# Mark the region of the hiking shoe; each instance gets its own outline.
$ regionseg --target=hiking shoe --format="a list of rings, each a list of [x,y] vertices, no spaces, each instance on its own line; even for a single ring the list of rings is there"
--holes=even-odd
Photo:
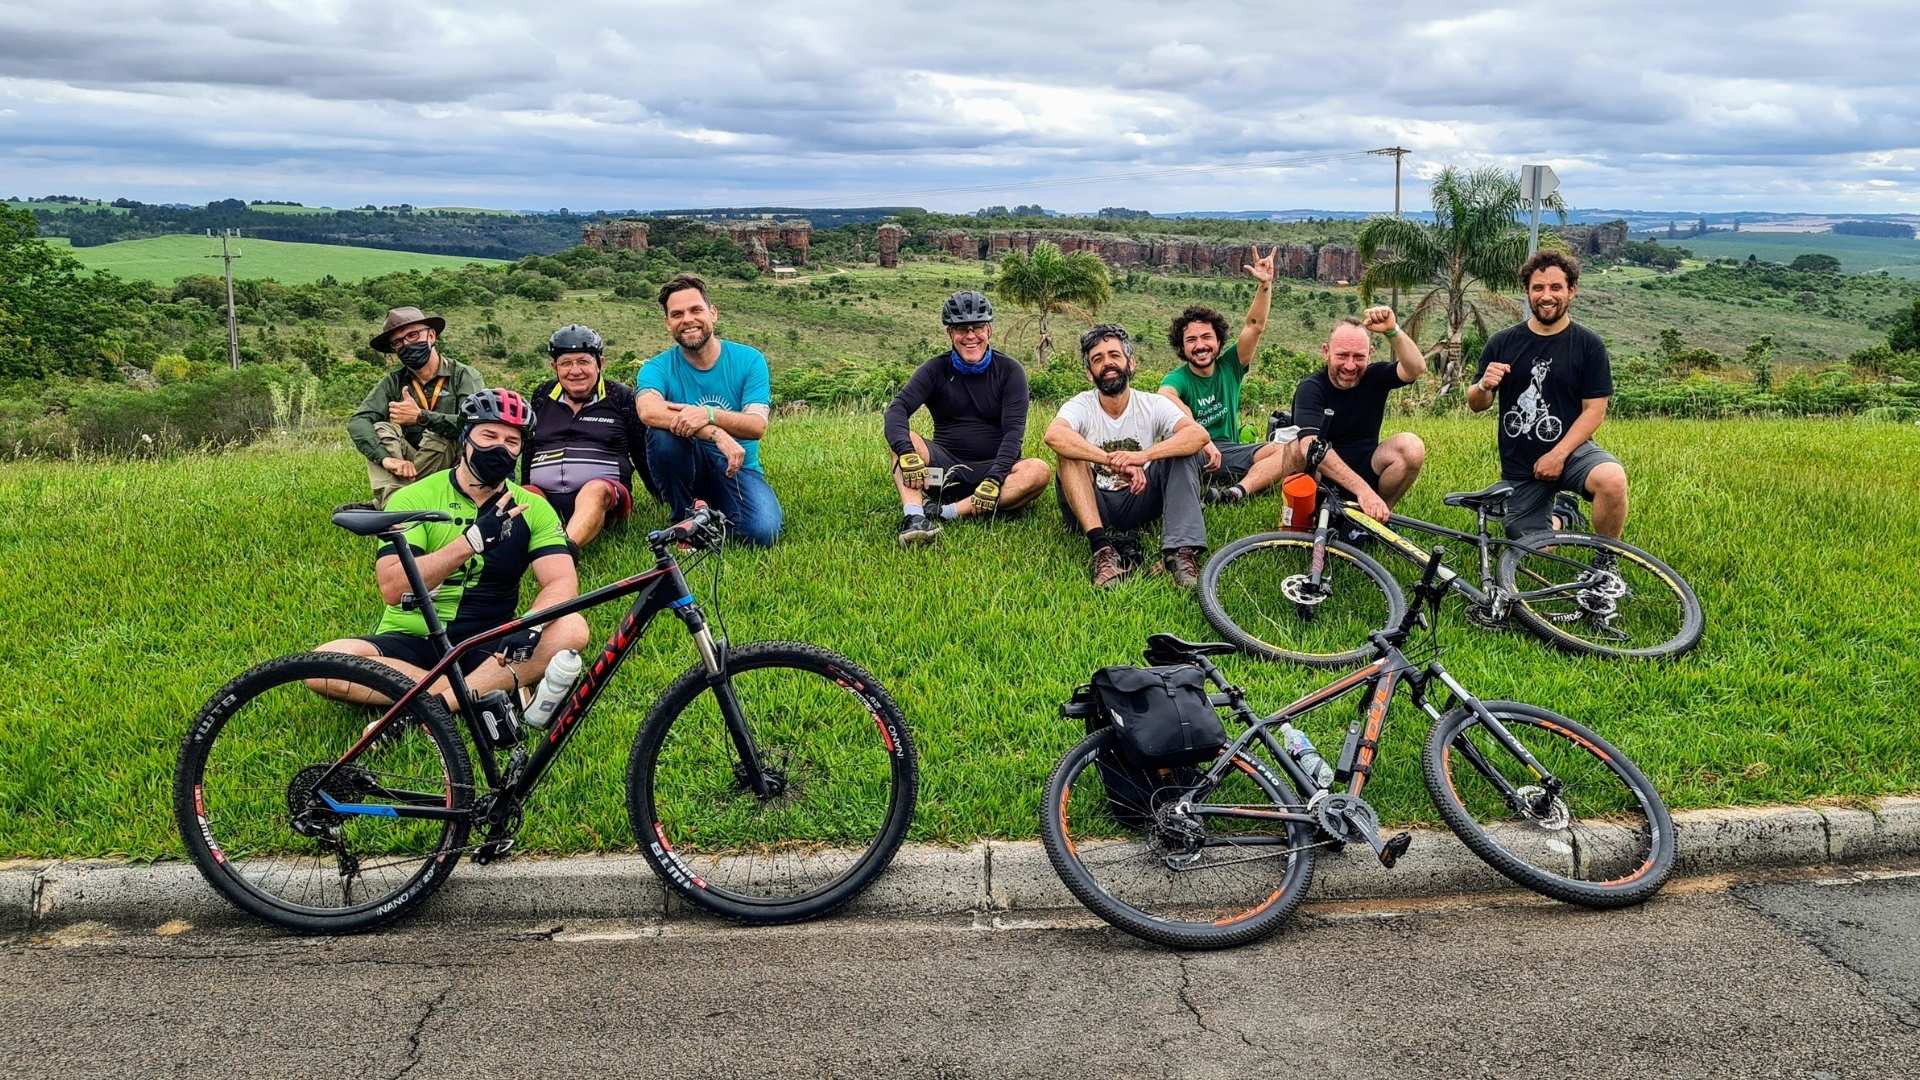
[[[360,501],[358,502],[349,502],[337,505],[332,510],[333,514],[350,511],[378,510],[377,504],[370,501]]]
[[[923,514],[908,514],[903,516],[902,525],[898,535],[899,542],[903,547],[932,542],[942,532],[942,525],[937,521],[931,520]]]
[[[1193,589],[1198,583],[1200,571],[1199,553],[1203,550],[1196,547],[1180,547],[1163,551],[1162,563],[1177,587]]]
[[[1581,509],[1578,497],[1571,493],[1562,491],[1555,494],[1552,501],[1552,515],[1560,520],[1559,530],[1564,531],[1585,531],[1589,526]]]
[[[1245,489],[1236,484],[1228,487],[1207,487],[1202,494],[1203,503],[1207,505],[1232,504],[1241,501],[1247,497]]]
[[[1128,575],[1132,568],[1126,564],[1117,548],[1111,545],[1106,545],[1093,552],[1091,576],[1092,584],[1097,588],[1107,587],[1116,583]]]

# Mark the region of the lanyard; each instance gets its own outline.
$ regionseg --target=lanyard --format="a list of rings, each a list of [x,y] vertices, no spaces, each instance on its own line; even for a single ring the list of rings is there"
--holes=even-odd
[[[433,381],[432,393],[430,399],[426,388],[417,381],[412,381],[415,399],[424,411],[432,411],[443,393],[447,382],[447,377],[443,375]]]

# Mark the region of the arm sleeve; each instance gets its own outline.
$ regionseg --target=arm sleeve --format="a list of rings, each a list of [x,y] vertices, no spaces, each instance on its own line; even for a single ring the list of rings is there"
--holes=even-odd
[[[912,414],[928,400],[933,384],[928,364],[922,364],[885,410],[883,426],[884,436],[890,448],[896,456],[912,452],[909,422]]]
[[[1001,415],[1002,437],[989,477],[997,482],[1003,482],[1020,456],[1029,413],[1030,395],[1024,368],[1017,361],[1003,360],[1006,374],[1001,393]]]
[[[1084,438],[1088,437],[1083,410],[1085,405],[1084,395],[1077,395],[1061,405],[1056,414],[1056,419],[1067,423],[1069,427]]]
[[[1609,357],[1604,344],[1597,334],[1590,333],[1586,341],[1581,384],[1581,399],[1609,398],[1613,392]]]
[[[764,356],[756,351],[753,355],[751,365],[746,373],[741,393],[741,405],[743,409],[748,405],[761,404],[771,409],[773,403],[770,382],[770,373],[768,364]]]
[[[573,551],[569,538],[560,523],[557,513],[543,496],[530,496],[529,503],[523,516],[528,522],[530,533],[527,555],[529,561],[544,555],[564,553],[572,557]]]
[[[1139,392],[1151,402],[1150,411],[1154,429],[1154,439],[1156,443],[1171,437],[1186,415],[1181,409],[1165,396],[1154,393]]]
[[[374,424],[386,418],[386,406],[389,401],[386,393],[387,379],[382,379],[370,391],[348,421],[347,430],[354,447],[371,462],[379,462],[387,455],[374,430]]]
[[[636,400],[641,393],[650,390],[660,395],[663,399],[671,403],[673,400],[667,389],[666,361],[657,358],[644,364],[639,370],[636,376],[635,389]]]
[[[1308,377],[1297,385],[1292,405],[1293,422],[1299,427],[1301,434],[1319,434],[1324,420],[1324,397],[1318,381]]]

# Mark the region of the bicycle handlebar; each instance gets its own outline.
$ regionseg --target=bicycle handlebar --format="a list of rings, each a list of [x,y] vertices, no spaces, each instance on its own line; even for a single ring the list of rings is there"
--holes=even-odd
[[[717,541],[717,531],[730,525],[729,519],[721,512],[709,506],[703,501],[696,501],[692,513],[685,519],[666,528],[649,533],[647,538],[650,545],[658,549],[673,543],[685,542],[699,544],[705,541]]]

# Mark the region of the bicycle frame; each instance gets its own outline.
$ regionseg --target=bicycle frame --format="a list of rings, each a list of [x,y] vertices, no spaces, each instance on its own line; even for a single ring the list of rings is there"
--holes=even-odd
[[[390,723],[404,723],[402,713],[443,675],[457,697],[490,791],[513,807],[529,796],[633,647],[661,611],[673,610],[692,636],[746,771],[747,782],[756,795],[767,795],[767,780],[761,758],[725,678],[725,642],[714,639],[677,560],[660,545],[656,567],[559,604],[541,609],[451,645],[431,601],[420,606],[432,639],[444,653],[441,659],[382,715],[315,785],[334,813],[439,819],[484,819],[487,811],[479,804],[463,810],[446,806],[446,793],[386,791],[393,803],[340,803],[323,791],[324,782],[361,755]],[[458,660],[475,649],[512,634],[629,595],[635,599],[594,662],[585,670],[522,768],[503,778],[475,709],[475,701],[458,667]],[[393,543],[416,597],[427,595],[415,561],[405,542]]]

